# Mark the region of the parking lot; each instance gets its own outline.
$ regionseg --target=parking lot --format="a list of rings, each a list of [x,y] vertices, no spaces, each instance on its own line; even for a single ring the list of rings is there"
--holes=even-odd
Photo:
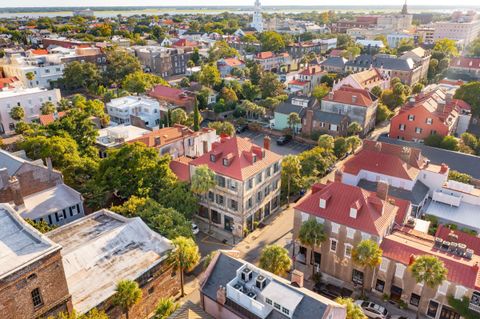
[[[313,146],[299,143],[293,140],[284,145],[280,146],[276,144],[277,137],[271,135],[271,150],[276,153],[282,155],[294,154],[295,155],[312,148]],[[244,132],[237,135],[239,136],[251,138],[252,142],[258,145],[263,147],[263,140],[265,135],[264,133],[249,131],[248,130]]]

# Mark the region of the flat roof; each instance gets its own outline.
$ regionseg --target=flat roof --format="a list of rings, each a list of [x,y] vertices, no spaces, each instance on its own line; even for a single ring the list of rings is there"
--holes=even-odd
[[[56,251],[61,249],[61,246],[55,243],[50,240],[24,221],[14,210],[9,204],[0,204],[0,279],[4,278],[38,260]]]
[[[23,198],[24,204],[19,211],[19,214],[24,218],[28,218],[32,220],[46,216],[66,208],[82,202],[82,198],[81,194],[72,188],[64,184],[60,184],[53,187],[33,194]]]
[[[102,129],[98,131],[98,136],[96,140],[97,144],[107,147],[112,147],[123,143],[121,143],[116,141],[115,138],[123,138],[125,142],[135,139],[151,132],[150,130],[145,129],[132,125],[120,125],[116,126],[112,126]]]
[[[115,288],[118,281],[125,279],[135,280],[148,270],[165,259],[172,246],[169,240],[151,230],[139,217],[127,218],[107,210],[101,210],[51,231],[46,235],[53,241],[59,243],[63,246],[62,253],[65,273],[69,290],[72,295],[73,306],[80,313],[85,313],[110,297],[115,293]]]
[[[22,89],[17,88],[9,90],[1,91],[0,92],[0,99],[18,96],[31,94],[35,94],[50,91],[54,91],[55,89],[50,90],[42,88],[36,87],[32,88],[20,88]]]
[[[470,227],[480,231],[480,206],[467,203],[463,202],[457,207],[442,203],[431,200],[427,206],[425,212],[426,214],[435,216],[441,219],[452,222],[461,226]]]

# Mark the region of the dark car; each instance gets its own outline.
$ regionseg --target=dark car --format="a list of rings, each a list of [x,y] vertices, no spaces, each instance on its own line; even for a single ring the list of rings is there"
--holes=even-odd
[[[278,146],[279,145],[284,145],[291,141],[292,137],[289,135],[284,135],[280,137],[279,137],[276,142]]]
[[[332,284],[320,283],[316,283],[313,288],[313,291],[326,297],[333,300],[337,298],[338,297],[349,297],[351,296],[353,292],[343,287],[339,287]]]
[[[246,124],[241,124],[243,125],[238,125],[236,128],[236,133],[238,134],[244,132],[248,129],[248,125]]]

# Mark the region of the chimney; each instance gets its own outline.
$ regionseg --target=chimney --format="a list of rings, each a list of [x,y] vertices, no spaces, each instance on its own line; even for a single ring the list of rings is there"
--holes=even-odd
[[[225,287],[224,287],[220,285],[218,289],[217,288],[216,298],[218,303],[222,305],[224,305],[226,302],[226,291]]]
[[[21,193],[20,186],[20,184],[18,180],[15,176],[12,176],[9,180],[9,186],[11,190],[13,197],[13,201],[16,207],[17,206],[22,206],[24,203],[23,197]]]
[[[202,141],[203,150],[203,154],[209,153],[208,152],[208,141],[204,140],[205,141]]]
[[[352,103],[356,103],[357,101],[357,96],[356,95],[352,95]]]
[[[265,135],[264,138],[264,149],[269,150],[270,150],[270,148],[271,138],[267,135]]]
[[[329,100],[333,100],[334,98],[334,92],[332,91],[331,90],[328,94],[328,98]]]
[[[415,262],[416,256],[413,254],[411,254],[409,258],[409,265],[411,265]]]
[[[338,170],[336,170],[334,176],[334,181],[337,182],[342,183],[343,178],[343,174],[342,171]]]
[[[313,114],[314,116],[313,110],[309,109],[307,109],[305,116],[304,122],[302,126],[304,127],[302,129],[305,134],[310,135],[313,131]]]
[[[304,285],[304,273],[296,269],[294,269],[291,274],[291,281],[292,285],[294,282],[298,287],[302,288]]]
[[[9,176],[8,171],[6,167],[2,167],[4,168],[0,168],[0,189],[6,189],[9,184]]]
[[[377,197],[378,197],[383,200],[386,201],[388,197],[389,185],[386,181],[380,180],[377,183]]]
[[[312,74],[315,74],[316,70],[316,69],[314,66],[312,69]]]
[[[46,160],[46,164],[49,171],[52,171],[53,169],[52,162],[50,157],[47,157]]]

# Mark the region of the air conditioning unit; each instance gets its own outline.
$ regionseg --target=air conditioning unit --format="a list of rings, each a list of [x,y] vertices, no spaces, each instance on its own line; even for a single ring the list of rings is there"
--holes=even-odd
[[[241,277],[244,282],[247,282],[251,280],[253,276],[253,273],[251,269],[247,267],[245,267],[242,272]]]
[[[443,241],[443,239],[438,237],[435,238],[434,248],[439,249],[441,248]]]
[[[470,259],[472,259],[474,252],[472,249],[468,249],[467,247],[465,254],[464,253],[465,258]]]
[[[263,288],[265,288],[267,281],[266,282],[266,277],[262,275],[258,275],[256,279],[256,287],[261,290],[263,290]]]

